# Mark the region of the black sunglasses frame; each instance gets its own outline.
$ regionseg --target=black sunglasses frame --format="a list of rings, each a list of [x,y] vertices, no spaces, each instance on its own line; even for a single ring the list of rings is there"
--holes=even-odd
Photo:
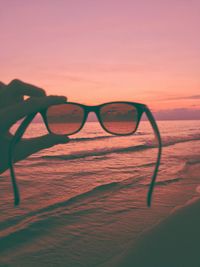
[[[66,104],[74,104],[78,105],[84,109],[84,118],[81,126],[78,130],[71,134],[71,135],[76,133],[82,129],[85,123],[90,112],[95,112],[100,123],[103,129],[107,132],[116,135],[123,136],[130,135],[137,131],[137,129],[143,113],[145,113],[150,123],[158,142],[158,151],[157,158],[154,171],[151,180],[149,188],[147,195],[147,206],[150,207],[152,202],[152,197],[156,179],[160,163],[162,150],[162,145],[161,136],[156,122],[153,115],[150,110],[146,105],[140,103],[123,101],[118,101],[116,102],[110,102],[95,106],[88,106],[72,102],[66,102]],[[138,120],[135,128],[133,132],[126,134],[116,134],[108,131],[103,125],[99,112],[102,107],[109,104],[114,104],[116,103],[129,104],[133,106],[137,109],[138,115]],[[34,118],[38,112],[42,117],[46,127],[50,134],[52,133],[48,125],[47,112],[48,108],[29,115],[25,118],[16,131],[11,142],[8,155],[9,161],[9,165],[14,196],[14,204],[15,206],[19,205],[20,201],[20,195],[15,175],[13,163],[13,152],[15,145],[19,142],[27,128]]]
[[[81,125],[77,130],[69,134],[66,134],[69,136],[77,133],[84,127],[86,120],[87,122],[88,115],[90,112],[94,112],[96,115],[101,126],[104,130],[110,134],[116,135],[119,136],[126,136],[131,135],[136,132],[142,115],[145,109],[145,105],[137,103],[124,101],[117,101],[113,102],[110,102],[99,105],[93,106],[88,106],[81,104],[73,102],[67,102],[59,105],[68,105],[70,104],[78,106],[83,109],[84,115]],[[100,114],[101,108],[111,104],[127,104],[132,106],[136,108],[137,112],[137,121],[135,129],[131,132],[126,134],[121,134],[112,132],[108,130],[105,126]],[[53,133],[50,128],[48,122],[48,113],[47,115],[48,109],[46,109],[40,112],[46,127],[49,132],[49,133]]]

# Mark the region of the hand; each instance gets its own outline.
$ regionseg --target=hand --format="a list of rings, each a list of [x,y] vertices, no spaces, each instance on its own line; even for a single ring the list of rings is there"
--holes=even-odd
[[[8,167],[8,151],[12,136],[9,130],[14,123],[30,114],[46,108],[54,104],[58,104],[66,102],[66,98],[62,96],[47,96],[44,90],[42,89],[18,80],[14,80],[7,85],[0,82],[0,173],[3,173]],[[62,136],[53,134],[48,134],[43,136],[29,139],[22,139],[16,146],[16,151],[14,157],[14,162],[24,159],[30,155],[39,151],[43,149],[51,147],[57,144],[66,143],[70,140],[66,136]],[[24,96],[29,96],[30,99],[24,100]]]

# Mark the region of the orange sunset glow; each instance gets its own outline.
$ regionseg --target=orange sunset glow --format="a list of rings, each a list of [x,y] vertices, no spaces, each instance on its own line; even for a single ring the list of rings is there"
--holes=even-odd
[[[67,96],[69,100],[87,104],[96,104],[110,101],[123,100],[139,102],[147,104],[156,111],[163,110],[178,110],[183,109],[195,112],[199,112],[200,102],[200,81],[199,77],[200,61],[200,40],[198,27],[200,23],[199,13],[200,1],[183,1],[175,0],[165,1],[116,1],[112,0],[106,1],[62,1],[22,1],[1,1],[0,6],[1,51],[0,80],[7,83],[15,77],[44,88],[48,94],[59,94]]]

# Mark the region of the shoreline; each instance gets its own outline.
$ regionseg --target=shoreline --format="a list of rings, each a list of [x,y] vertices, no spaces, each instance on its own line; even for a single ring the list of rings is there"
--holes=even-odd
[[[200,245],[200,186],[199,184],[196,191],[199,195],[194,197],[181,206],[174,208],[168,217],[144,232],[140,236],[134,243],[128,244],[128,249],[110,261],[98,266],[101,267],[131,267],[135,266],[138,267],[179,267],[199,267],[200,265],[199,249]],[[200,162],[198,158],[186,165],[186,176],[199,179],[200,177]],[[199,180],[200,185],[200,179]]]

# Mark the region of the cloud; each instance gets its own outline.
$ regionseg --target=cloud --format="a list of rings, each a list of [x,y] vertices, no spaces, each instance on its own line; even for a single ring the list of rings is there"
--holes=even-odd
[[[162,110],[155,112],[154,113],[157,120],[200,120],[200,109],[194,109],[182,108],[178,108],[176,109],[172,109]]]
[[[192,95],[194,96],[191,96],[187,99],[200,99],[200,95]]]
[[[190,95],[190,96],[176,97],[174,97],[162,99],[162,101],[166,101],[181,100],[185,100],[183,99],[188,100],[200,99],[200,95]]]

